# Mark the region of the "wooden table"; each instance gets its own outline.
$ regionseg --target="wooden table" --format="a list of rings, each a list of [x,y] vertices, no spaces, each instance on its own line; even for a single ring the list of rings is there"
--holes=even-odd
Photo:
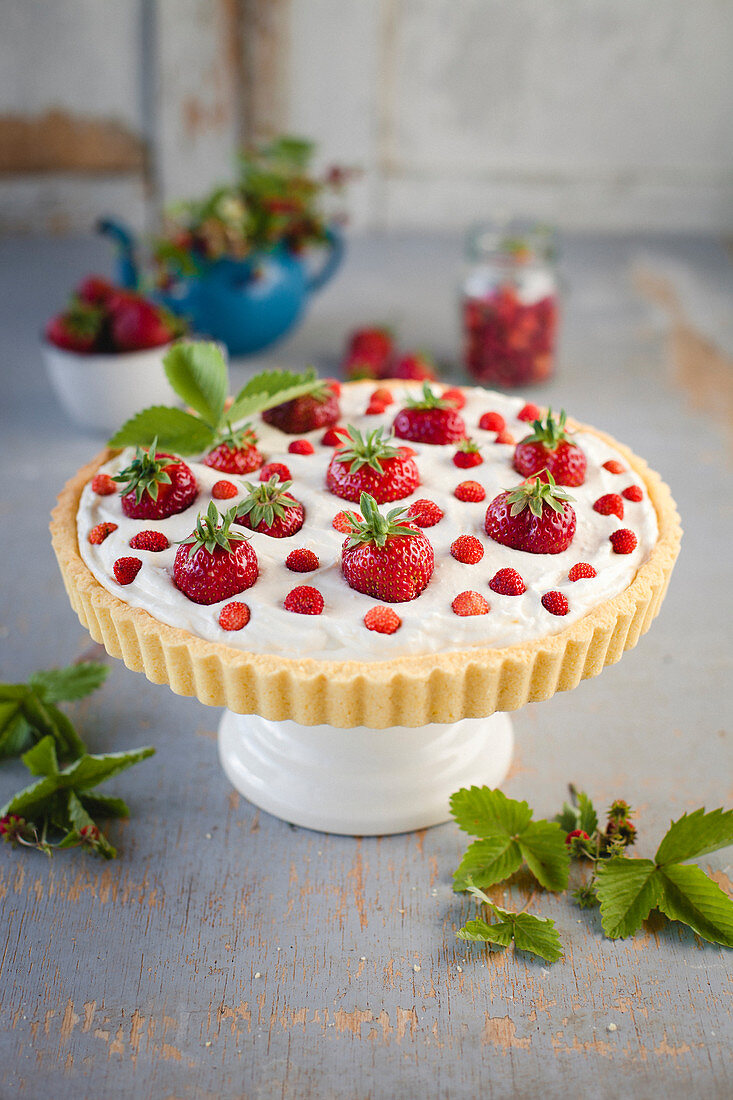
[[[108,685],[74,712],[91,746],[100,751],[154,744],[158,755],[109,785],[132,803],[133,817],[109,830],[121,858],[108,864],[72,851],[48,860],[34,852],[0,850],[0,1092],[2,1097],[113,1098],[342,1098],[669,1097],[731,1097],[729,953],[655,919],[633,941],[604,940],[597,914],[580,912],[565,898],[536,896],[532,909],[556,919],[567,953],[555,966],[461,944],[453,935],[474,904],[451,893],[451,875],[465,842],[453,825],[401,836],[362,840],[313,834],[260,813],[231,790],[219,768],[214,733],[219,713],[152,685],[113,660]],[[558,380],[531,394],[619,436],[666,475],[687,527],[683,549],[662,614],[636,649],[595,681],[516,714],[517,754],[505,791],[526,799],[544,816],[558,810],[570,780],[590,790],[602,808],[619,795],[639,807],[640,854],[652,853],[670,818],[700,805],[731,805],[731,704],[733,373],[730,321],[731,255],[714,239],[580,239],[566,241],[565,267],[569,285]],[[8,240],[1,246],[3,518],[2,680],[21,680],[33,670],[97,653],[68,606],[46,533],[47,517],[58,488],[101,442],[74,432],[56,406],[40,365],[35,333],[78,275],[107,266],[104,245],[90,240]],[[397,321],[403,340],[452,357],[458,344],[454,311],[459,245],[453,238],[374,238],[354,241],[343,275],[317,300],[303,328],[272,362],[330,367],[350,326],[376,319]],[[26,780],[22,765],[0,769],[0,802]],[[731,850],[702,861],[731,889]],[[520,881],[511,898],[523,904],[528,892]]]

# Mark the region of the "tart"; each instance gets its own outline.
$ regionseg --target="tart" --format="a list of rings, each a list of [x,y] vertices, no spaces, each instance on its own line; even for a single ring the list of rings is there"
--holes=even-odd
[[[132,451],[105,450],[67,482],[52,516],[53,544],[72,606],[97,642],[153,681],[217,707],[310,725],[408,727],[487,716],[573,688],[633,647],[659,610],[680,545],[680,522],[667,485],[639,458],[604,433],[574,422],[550,424],[550,437],[562,429],[587,462],[582,483],[562,487],[562,464],[527,481],[514,465],[520,442],[537,449],[538,440],[520,399],[472,387],[451,390],[450,442],[434,441],[429,417],[415,415],[417,434],[410,439],[409,402],[424,406],[420,384],[393,381],[379,384],[393,399],[372,401],[373,382],[349,382],[341,390],[339,425],[303,432],[300,440],[273,424],[256,424],[257,446],[266,464],[262,482],[257,469],[244,478],[186,458],[199,492],[190,505],[167,519],[141,520],[124,514],[119,492],[93,490],[135,460]],[[376,507],[428,541],[435,563],[415,598],[395,589],[380,597],[350,586],[342,560],[345,540],[356,538],[354,493],[338,496],[326,486],[329,467],[345,451],[352,469],[375,432],[393,452],[384,462],[416,465],[396,502],[388,493]],[[256,553],[259,574],[237,595],[198,604],[175,586],[174,561],[213,501],[234,530],[241,515],[258,520],[238,527]],[[569,544],[545,544],[539,554],[503,542],[486,517],[497,498],[526,490],[541,497],[557,493],[554,512],[570,509],[576,518]],[[260,521],[269,502],[284,498],[283,537],[271,537]],[[142,562],[129,583],[118,581],[114,565],[133,556]],[[221,617],[232,600],[246,608]],[[441,386],[434,386],[432,407],[440,408]],[[298,524],[286,522],[297,504]],[[396,420],[400,436],[389,438]]]

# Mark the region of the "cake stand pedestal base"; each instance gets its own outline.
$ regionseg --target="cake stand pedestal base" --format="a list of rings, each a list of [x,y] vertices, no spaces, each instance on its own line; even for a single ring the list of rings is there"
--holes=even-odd
[[[324,725],[305,726],[290,720],[277,722],[225,710],[219,728],[219,754],[224,771],[234,787],[252,803],[288,822],[323,832],[351,835],[382,835],[409,831],[445,822],[449,817],[449,795],[463,786],[478,785],[498,786],[508,773],[513,748],[513,734],[510,719],[504,712],[482,719],[465,719],[453,724],[431,724],[417,728],[395,727],[378,731],[365,727],[342,729]]]

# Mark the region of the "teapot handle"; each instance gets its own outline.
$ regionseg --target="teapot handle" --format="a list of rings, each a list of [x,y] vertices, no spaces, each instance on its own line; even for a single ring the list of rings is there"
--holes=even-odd
[[[127,289],[139,289],[139,273],[136,256],[136,243],[131,230],[121,222],[111,218],[102,218],[97,223],[96,228],[98,232],[112,240],[116,246],[117,274],[117,280],[120,286]]]
[[[311,273],[308,277],[306,285],[309,292],[320,290],[334,276],[343,259],[345,250],[345,242],[342,233],[334,224],[326,228],[326,242],[327,256],[320,270]]]

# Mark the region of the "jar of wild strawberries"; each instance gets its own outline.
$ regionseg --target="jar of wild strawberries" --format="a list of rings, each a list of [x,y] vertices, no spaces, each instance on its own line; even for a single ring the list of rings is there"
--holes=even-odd
[[[547,227],[529,226],[519,221],[476,225],[468,235],[467,246],[468,267],[462,284],[461,303],[463,331],[463,360],[470,375],[481,384],[512,388],[545,381],[553,374],[558,317],[559,287],[555,258],[556,251],[555,232]]]

